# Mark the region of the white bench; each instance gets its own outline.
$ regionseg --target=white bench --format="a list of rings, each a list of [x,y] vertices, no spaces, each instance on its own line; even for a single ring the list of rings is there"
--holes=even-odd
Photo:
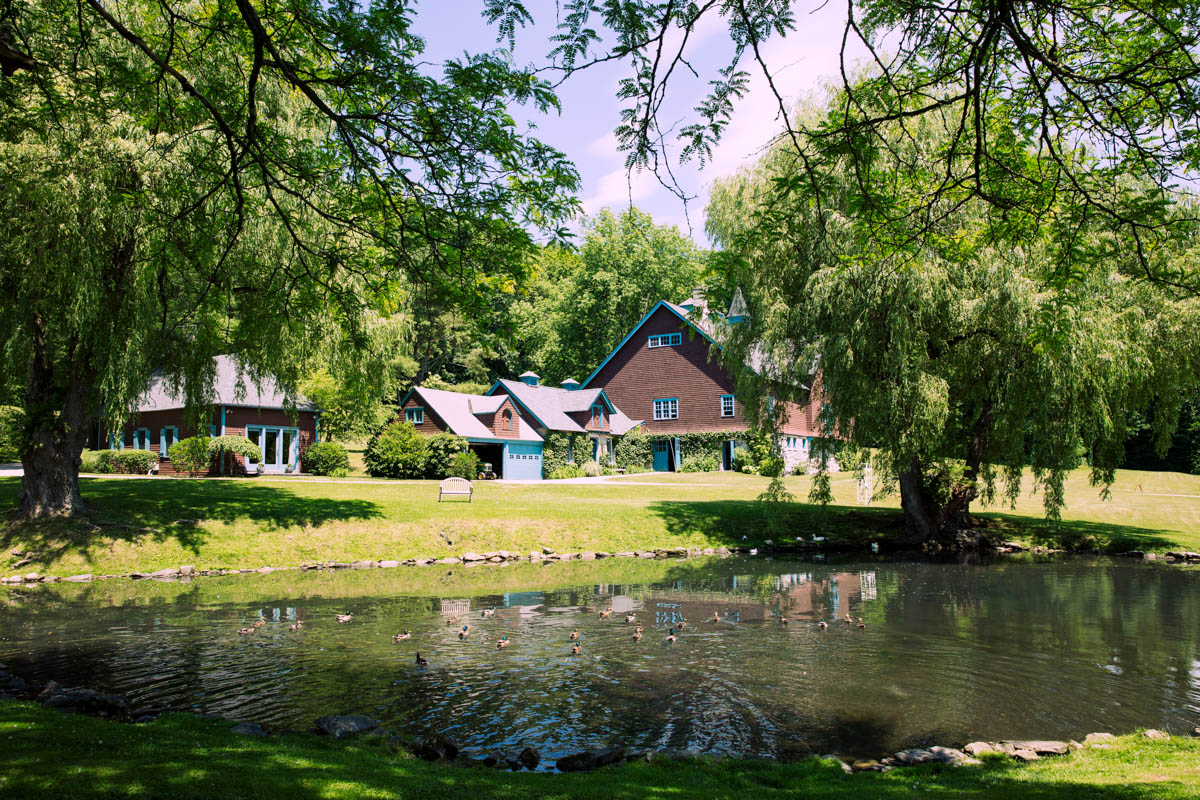
[[[473,488],[471,482],[461,477],[450,477],[441,481],[439,489],[439,503],[444,496],[465,495],[470,503],[473,493]]]

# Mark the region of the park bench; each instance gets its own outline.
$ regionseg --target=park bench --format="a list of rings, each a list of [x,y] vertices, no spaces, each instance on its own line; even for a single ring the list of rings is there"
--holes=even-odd
[[[439,489],[439,503],[444,496],[465,495],[470,503],[473,493],[472,484],[466,479],[459,477],[450,477],[441,481]]]

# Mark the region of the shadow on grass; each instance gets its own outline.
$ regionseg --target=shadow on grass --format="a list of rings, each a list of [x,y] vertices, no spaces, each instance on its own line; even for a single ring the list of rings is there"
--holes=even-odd
[[[0,548],[9,549],[18,544],[36,555],[36,562],[48,563],[68,553],[86,553],[99,544],[106,546],[113,540],[136,545],[145,541],[176,540],[184,547],[196,553],[205,539],[200,524],[206,521],[230,523],[245,519],[266,530],[317,525],[333,521],[378,519],[383,515],[377,504],[359,499],[302,496],[280,485],[256,485],[250,481],[160,480],[83,480],[80,490],[89,508],[85,519],[51,520],[9,524],[0,530]],[[7,479],[0,488],[0,501],[16,505],[20,488],[19,479]]]
[[[749,500],[719,500],[715,501],[660,501],[649,505],[650,511],[662,517],[669,532],[676,535],[701,534],[728,545],[761,544],[769,539],[779,542],[823,536],[854,546],[867,546],[871,541],[900,542],[904,533],[904,518],[900,509],[844,506],[821,507],[801,502],[772,504]],[[1012,514],[985,512],[973,515],[981,520],[993,539],[1014,539],[1048,547],[1072,550],[1097,550],[1114,553],[1136,550],[1162,550],[1180,546],[1173,532],[1117,524],[1069,520],[1055,523],[1042,519]]]
[[[345,743],[298,735],[253,739],[228,733],[229,723],[171,715],[149,725],[125,725],[80,717],[68,718],[25,703],[0,704],[0,729],[10,733],[0,754],[0,794],[25,798],[82,798],[128,796],[184,798],[238,797],[287,798],[294,800],[371,797],[505,798],[520,797],[640,798],[785,797],[846,800],[868,797],[892,800],[950,796],[972,798],[1060,800],[1101,796],[1123,800],[1159,800],[1187,796],[1191,788],[1174,779],[1140,782],[1087,783],[1081,770],[1073,770],[1071,781],[1053,765],[1031,771],[1008,762],[991,762],[978,768],[920,768],[844,776],[837,764],[812,760],[783,765],[766,762],[705,760],[616,766],[585,774],[537,775],[476,767],[425,764],[402,755],[382,737]],[[1179,756],[1195,758],[1194,751],[1180,744]]]

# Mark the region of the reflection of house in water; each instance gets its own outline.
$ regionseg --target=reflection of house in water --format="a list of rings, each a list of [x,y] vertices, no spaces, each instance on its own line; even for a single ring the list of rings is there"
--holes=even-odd
[[[471,608],[471,601],[468,599],[441,599],[440,604],[440,613],[449,616],[457,616],[468,613]]]
[[[645,610],[655,614],[654,624],[663,625],[677,624],[682,618],[696,624],[711,619],[714,611],[730,622],[767,622],[781,614],[788,618],[817,620],[821,618],[837,618],[860,612],[862,603],[876,599],[875,572],[841,572],[814,578],[811,573],[797,573],[777,576],[768,596],[755,595],[753,579],[733,577],[731,582],[733,591],[688,592],[684,591],[656,591],[644,599]]]

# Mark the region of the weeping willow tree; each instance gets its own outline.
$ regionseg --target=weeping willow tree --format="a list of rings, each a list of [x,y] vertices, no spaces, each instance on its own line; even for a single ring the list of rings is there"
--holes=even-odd
[[[289,393],[324,352],[369,355],[373,321],[411,308],[420,293],[419,315],[488,307],[491,296],[517,281],[538,231],[553,239],[576,209],[577,173],[563,155],[519,129],[506,104],[527,102],[544,112],[558,107],[549,85],[500,54],[467,56],[435,68],[423,62],[408,3],[222,2],[182,5],[139,0],[69,2],[2,0],[0,14],[5,50],[20,54],[0,72],[0,330],[5,366],[26,406],[22,516],[68,515],[83,508],[77,477],[81,448],[95,419],[121,426],[157,368],[183,393],[195,417],[209,404],[216,354],[234,353],[254,381],[270,372]]]
[[[1095,485],[1110,485],[1135,413],[1154,405],[1159,446],[1165,447],[1178,416],[1180,388],[1195,384],[1200,373],[1200,308],[1193,294],[1143,278],[1145,257],[1161,271],[1194,270],[1197,257],[1187,237],[1147,252],[1104,218],[1074,204],[1052,205],[1049,215],[996,211],[997,202],[958,197],[953,208],[929,207],[929,190],[945,176],[927,154],[940,151],[960,112],[953,104],[895,122],[880,158],[869,157],[876,141],[860,141],[865,153],[812,145],[819,158],[803,160],[788,140],[734,177],[716,182],[708,209],[708,232],[722,247],[729,281],[742,287],[749,312],[745,321],[727,328],[729,364],[758,363],[759,369],[738,371],[744,409],[780,407],[754,398],[802,395],[815,384],[827,402],[822,420],[827,436],[872,449],[880,486],[898,488],[911,540],[959,547],[973,542],[971,503],[1017,499],[1027,465],[1050,518],[1060,514],[1065,473],[1087,462]],[[991,168],[1014,177],[1008,186],[1029,187],[1019,176],[1044,168],[1036,154],[1011,141],[1008,149],[993,148]],[[810,107],[803,113],[819,125],[819,116],[845,108],[835,97],[827,108]],[[828,500],[828,482],[817,480],[813,500]],[[1087,152],[1076,150],[1074,170],[1088,169]],[[821,201],[811,189],[813,171],[820,172]],[[1176,196],[1184,214],[1193,213],[1191,198]],[[1001,131],[1007,122],[999,117],[990,123]]]

